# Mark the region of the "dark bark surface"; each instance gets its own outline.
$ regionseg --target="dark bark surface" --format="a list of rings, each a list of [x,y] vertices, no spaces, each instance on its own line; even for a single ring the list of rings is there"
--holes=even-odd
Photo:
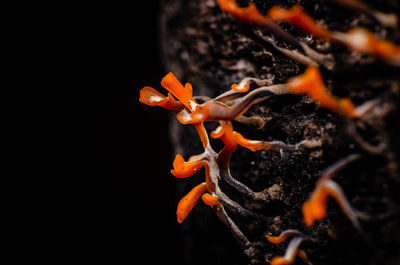
[[[272,187],[278,196],[267,204],[248,200],[232,188],[222,182],[223,191],[243,206],[265,216],[276,217],[272,225],[266,225],[256,221],[240,218],[229,212],[230,216],[257,248],[259,255],[251,261],[246,257],[233,237],[208,206],[198,204],[181,226],[187,264],[233,264],[263,263],[275,256],[284,254],[287,243],[273,245],[265,239],[266,232],[275,235],[287,229],[297,229],[304,232],[309,238],[301,246],[313,264],[400,264],[400,236],[399,209],[400,173],[398,160],[400,155],[400,114],[399,110],[400,94],[400,70],[384,64],[371,56],[357,54],[340,45],[331,44],[311,37],[288,24],[281,23],[282,27],[321,53],[332,54],[336,63],[332,70],[321,67],[325,83],[331,92],[338,97],[349,97],[357,106],[369,100],[378,99],[378,104],[368,117],[362,121],[350,120],[319,107],[307,97],[290,95],[275,97],[253,106],[245,116],[257,115],[267,121],[262,128],[234,123],[235,129],[248,138],[262,140],[277,140],[293,144],[305,139],[322,140],[322,146],[298,152],[289,153],[276,150],[253,152],[239,147],[231,159],[231,175],[257,192]],[[275,84],[282,83],[304,71],[305,66],[295,62],[291,59],[273,54],[246,36],[243,31],[229,14],[223,13],[214,0],[198,1],[165,0],[160,13],[160,30],[162,53],[165,69],[172,72],[183,82],[191,82],[195,95],[214,97],[229,89],[231,84],[240,82],[244,77],[272,78]],[[362,158],[350,164],[334,176],[334,180],[342,187],[350,203],[358,210],[373,217],[368,220],[360,220],[364,233],[358,232],[333,200],[329,200],[327,217],[309,228],[304,225],[301,209],[303,203],[307,200],[323,170],[337,161],[353,153],[361,154]],[[329,1],[261,1],[254,1],[262,14],[275,4],[289,7],[297,3],[302,5],[309,14],[332,30],[345,31],[354,26],[363,26],[389,41],[400,43],[400,30],[385,28],[368,16],[336,5]],[[202,152],[201,143],[192,126],[183,126],[177,122],[174,113],[171,117],[171,135],[176,153],[182,154],[185,158]],[[178,198],[182,197],[195,185],[204,181],[204,172],[200,171],[193,176],[178,182]],[[369,1],[371,6],[383,12],[400,13],[400,2],[393,1]],[[371,154],[363,143],[375,146],[384,145],[383,154]],[[212,140],[212,145],[217,152],[222,146],[219,140]],[[217,123],[207,123],[206,127],[209,131],[217,127]],[[353,126],[363,142],[359,141],[350,130]],[[248,5],[248,1],[237,1],[243,6]],[[284,43],[276,42],[283,47],[293,48]],[[260,35],[269,36],[268,32],[261,30]],[[299,258],[293,264],[303,264]]]

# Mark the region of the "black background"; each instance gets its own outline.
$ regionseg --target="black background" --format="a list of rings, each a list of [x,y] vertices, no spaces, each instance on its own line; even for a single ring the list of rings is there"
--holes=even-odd
[[[91,22],[96,30],[96,50],[94,62],[99,70],[95,78],[99,86],[95,88],[96,102],[96,161],[97,173],[95,182],[102,185],[96,187],[91,199],[99,206],[97,218],[103,219],[94,221],[95,236],[94,240],[98,239],[99,250],[96,254],[98,258],[111,256],[112,260],[123,259],[125,264],[164,264],[172,262],[176,265],[183,264],[180,227],[176,220],[175,213],[178,200],[175,195],[177,182],[169,172],[172,166],[173,157],[168,134],[168,114],[166,110],[146,106],[138,101],[140,89],[145,86],[151,86],[159,90],[161,78],[168,72],[161,65],[159,53],[160,43],[158,37],[158,1],[137,1],[131,6],[103,6],[98,9],[93,9],[96,19]]]

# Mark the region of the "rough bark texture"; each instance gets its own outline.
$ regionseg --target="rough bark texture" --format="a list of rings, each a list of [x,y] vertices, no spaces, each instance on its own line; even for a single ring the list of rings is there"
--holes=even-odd
[[[299,152],[287,153],[277,150],[252,152],[239,147],[231,161],[231,175],[258,192],[270,187],[274,192],[276,199],[267,204],[247,200],[226,184],[221,187],[233,199],[245,207],[263,215],[276,217],[273,225],[267,226],[256,221],[239,218],[228,212],[231,217],[255,245],[260,255],[250,261],[243,253],[228,230],[218,220],[210,208],[202,204],[198,204],[182,226],[187,264],[230,264],[267,263],[274,255],[284,255],[287,243],[273,245],[264,238],[266,233],[277,234],[286,229],[299,229],[311,238],[300,245],[313,264],[400,264],[400,237],[399,210],[400,173],[398,160],[400,155],[400,110],[400,70],[383,64],[373,57],[355,53],[342,46],[315,39],[287,24],[281,23],[284,29],[306,42],[319,52],[334,55],[335,67],[331,70],[321,68],[325,83],[332,93],[340,97],[349,97],[357,106],[371,99],[379,99],[379,103],[370,116],[362,121],[352,121],[320,107],[305,96],[279,96],[253,106],[245,116],[259,115],[267,122],[260,128],[234,123],[235,129],[249,139],[278,140],[292,144],[308,139],[322,140],[323,146]],[[160,29],[162,52],[166,70],[174,73],[183,82],[189,82],[193,85],[194,95],[217,96],[245,77],[270,78],[277,84],[303,72],[305,67],[287,58],[275,55],[245,36],[232,17],[221,11],[215,0],[193,1],[165,0],[160,13]],[[362,158],[350,164],[333,177],[341,186],[350,202],[356,209],[372,216],[372,220],[360,220],[365,236],[358,232],[333,201],[328,202],[328,217],[309,228],[304,225],[301,212],[302,203],[310,196],[323,169],[352,153],[362,153]],[[362,26],[395,43],[400,43],[400,30],[385,28],[366,15],[336,5],[329,1],[260,1],[254,1],[263,14],[273,5],[277,4],[289,7],[295,4],[301,4],[309,14],[332,30],[345,31],[354,25]],[[185,158],[202,152],[201,143],[192,126],[182,126],[171,116],[171,135],[176,153],[182,154]],[[200,171],[190,178],[179,181],[179,198],[204,179],[204,172]],[[384,12],[400,13],[400,4],[397,0],[385,1],[375,0],[368,3],[373,7]],[[384,154],[375,155],[370,153],[349,129],[353,125],[364,142],[374,146],[385,144]],[[216,152],[223,145],[215,140],[211,142]],[[218,123],[207,123],[208,130],[216,127]],[[249,1],[240,0],[239,5],[246,6]],[[277,42],[281,47],[293,48],[283,43]],[[299,258],[293,264],[303,264]],[[268,32],[261,31],[262,35],[269,36]]]

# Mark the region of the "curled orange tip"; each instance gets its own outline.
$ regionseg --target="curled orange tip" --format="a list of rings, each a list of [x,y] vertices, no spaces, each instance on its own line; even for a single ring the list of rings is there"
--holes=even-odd
[[[269,20],[265,17],[258,11],[256,6],[254,2],[250,3],[248,7],[243,8],[239,7],[235,0],[217,0],[218,3],[222,11],[232,14],[231,15],[237,19],[243,20],[252,23],[260,25],[262,25],[265,23],[269,23]]]
[[[188,177],[192,175],[205,165],[204,161],[200,159],[188,162],[185,162],[183,157],[179,154],[177,154],[173,163],[173,169],[171,170],[171,174],[178,178],[184,178]]]
[[[294,237],[290,242],[287,248],[284,256],[277,256],[272,259],[270,263],[272,265],[288,265],[293,263],[298,252],[298,249],[300,245],[303,240],[303,238],[299,237]]]
[[[217,205],[218,201],[218,197],[210,194],[209,193],[205,193],[202,195],[202,199],[205,204],[209,206],[213,206]]]
[[[344,39],[345,44],[351,49],[361,52],[366,53],[371,53],[382,59],[391,61],[392,60],[400,66],[400,47],[388,41],[379,39],[379,38],[367,30],[362,28],[353,28],[346,33]]]
[[[295,229],[290,229],[283,231],[280,235],[276,236],[267,236],[267,240],[272,243],[277,244],[284,242],[289,236],[297,235],[298,236],[303,236],[303,233]]]
[[[264,145],[265,144],[261,141],[245,139],[240,133],[236,132],[235,131],[233,136],[234,136],[236,143],[254,152],[257,151],[259,151],[265,149],[269,149],[268,146]]]
[[[286,85],[292,93],[299,94],[304,94],[310,97],[322,106],[331,110],[353,118],[358,117],[354,112],[354,107],[349,99],[339,99],[334,96],[330,93],[326,87],[323,82],[322,76],[317,68],[313,66],[309,66],[304,73],[289,80]]]
[[[151,87],[147,86],[140,90],[140,94],[139,101],[147,105],[152,106],[158,106],[171,110],[182,110],[183,108],[183,104],[175,100],[169,92],[167,97],[166,97]]]
[[[357,229],[361,229],[357,216],[357,213],[353,210],[344,193],[340,186],[335,182],[328,178],[322,178],[318,183],[309,200],[304,203],[302,209],[304,221],[307,226],[312,226],[315,221],[319,221],[326,217],[327,211],[327,205],[328,197],[330,196],[337,202],[341,209],[350,220]]]
[[[222,126],[218,126],[215,130],[210,133],[210,136],[215,139],[221,138],[222,136],[225,132],[224,127]]]
[[[170,72],[162,79],[161,84],[161,85],[171,93],[184,104],[186,108],[187,108],[191,111],[194,111],[198,105],[192,97],[192,86],[188,83],[185,84],[185,87],[179,82],[172,72]]]
[[[277,21],[286,21],[296,26],[304,31],[308,33],[316,36],[322,38],[330,40],[332,37],[332,33],[328,30],[318,25],[313,18],[303,11],[303,8],[299,6],[295,6],[290,9],[281,8],[281,7],[276,6],[269,9],[268,15],[272,20]]]
[[[207,189],[206,183],[201,183],[195,187],[186,195],[182,198],[178,204],[177,210],[176,215],[177,213],[177,220],[180,224],[181,223],[186,219],[190,212],[197,203],[200,197]]]
[[[246,83],[247,84],[233,84],[231,85],[231,89],[237,92],[243,93],[248,91],[250,87],[250,85]]]

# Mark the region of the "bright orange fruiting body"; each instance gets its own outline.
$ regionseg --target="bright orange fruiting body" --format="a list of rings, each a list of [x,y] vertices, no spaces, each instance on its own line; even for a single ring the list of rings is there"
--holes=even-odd
[[[309,16],[304,12],[302,7],[298,6],[295,6],[288,10],[280,7],[273,7],[269,10],[268,15],[272,20],[277,21],[286,21],[291,23],[302,29],[306,32],[310,34],[314,35],[318,37],[330,40],[332,37],[332,33],[320,26]]]
[[[314,101],[318,102],[321,106],[348,116],[352,118],[358,117],[354,112],[354,107],[350,100],[346,99],[339,99],[334,96],[328,91],[323,82],[322,77],[318,69],[313,66],[309,66],[306,70],[304,74],[295,77],[288,81],[287,85],[292,92],[296,94],[304,94],[312,98]]]
[[[270,146],[266,142],[254,140],[250,140],[245,138],[239,133],[233,130],[232,123],[225,121],[219,123],[222,124],[210,135],[214,138],[220,138],[224,143],[225,147],[233,153],[236,149],[238,145],[248,149],[254,152],[257,151],[270,149]]]
[[[190,212],[197,203],[201,196],[206,190],[207,192],[207,188],[205,183],[201,183],[195,187],[186,195],[182,198],[178,204],[177,210],[176,215],[177,213],[177,222],[182,223],[186,218]]]
[[[238,144],[237,143],[235,138],[234,137],[234,132],[233,130],[232,123],[228,121],[224,121],[220,122],[221,126],[217,128],[218,132],[215,131],[210,134],[214,138],[220,138],[224,143],[225,147],[229,149],[233,153],[236,149]]]
[[[284,256],[276,256],[271,260],[270,264],[273,265],[286,265],[291,264],[295,261],[296,255],[298,255],[307,263],[309,263],[307,257],[303,251],[299,250],[299,247],[304,238],[302,236],[298,236],[298,237],[293,238],[290,242],[287,248]]]
[[[266,23],[269,23],[269,20],[258,11],[256,7],[255,3],[252,2],[248,7],[244,8],[239,7],[235,0],[217,0],[218,3],[221,9],[225,12],[227,12],[237,19],[242,20],[259,25],[262,25]]]
[[[205,204],[209,206],[214,206],[218,204],[218,197],[210,194],[209,193],[205,193],[202,195],[202,199]]]
[[[191,176],[205,165],[205,162],[201,160],[198,160],[190,162],[185,162],[183,158],[180,154],[177,154],[173,163],[173,165],[174,169],[171,170],[171,174],[178,178],[185,178]]]
[[[268,235],[267,240],[270,242],[274,244],[278,244],[284,242],[287,236],[288,235],[286,235],[281,237],[277,236],[269,236]]]
[[[174,110],[179,111],[183,109],[184,108],[183,104],[175,100],[169,92],[167,97],[166,97],[154,89],[150,87],[144,87],[140,92],[140,96],[139,101],[147,105],[152,106],[159,106],[169,110]]]
[[[361,229],[358,221],[356,212],[352,208],[342,190],[340,186],[335,182],[328,177],[330,176],[326,176],[321,178],[318,182],[316,187],[311,196],[303,205],[302,210],[305,224],[308,226],[312,226],[315,221],[319,221],[326,217],[327,211],[327,202],[330,195],[333,199],[337,202],[341,209],[347,216],[351,220],[353,224],[357,229]]]
[[[399,61],[400,59],[400,47],[390,42],[380,39],[376,36],[367,30],[362,28],[353,28],[346,33],[346,37],[344,41],[346,46],[347,46],[351,49],[364,53],[370,53],[374,54],[378,57],[389,60],[392,59]]]
[[[247,139],[243,137],[240,133],[236,132],[234,132],[234,137],[237,143],[243,147],[248,149],[254,152],[262,150],[269,150],[270,148],[270,146],[266,143],[262,141],[252,140]]]
[[[239,145],[253,151],[266,150],[280,146],[287,146],[278,141],[272,142],[257,141],[244,138],[241,134],[233,130],[231,121],[244,113],[253,105],[274,95],[291,94],[305,94],[324,107],[352,118],[357,118],[352,102],[346,98],[341,99],[332,95],[325,86],[319,70],[314,66],[309,66],[304,73],[291,79],[285,84],[279,84],[267,87],[257,82],[260,87],[243,96],[231,91],[223,94],[220,98],[211,99],[202,104],[198,104],[193,97],[193,90],[191,84],[187,82],[184,87],[171,72],[162,79],[161,84],[169,93],[165,96],[150,87],[144,87],[140,92],[140,102],[152,106],[158,106],[171,110],[179,111],[177,118],[182,124],[193,124],[198,133],[205,151],[202,155],[193,156],[186,161],[180,154],[176,155],[171,172],[176,178],[187,178],[205,166],[206,182],[199,184],[183,197],[178,204],[176,213],[178,222],[182,223],[187,217],[200,198],[207,205],[213,207],[215,211],[221,215],[225,214],[222,220],[233,226],[234,224],[224,212],[224,206],[227,202],[225,197],[218,187],[218,181],[221,177],[227,179],[231,178],[229,171],[229,161],[232,154]],[[354,29],[344,34],[330,31],[319,25],[297,5],[289,10],[275,6],[269,10],[269,19],[260,13],[253,2],[246,8],[239,7],[235,0],[216,0],[222,9],[237,19],[262,26],[283,39],[296,44],[302,52],[306,51],[305,46],[299,44],[293,36],[287,35],[272,21],[287,21],[297,26],[305,31],[318,37],[342,43],[355,50],[367,53],[372,53],[382,58],[393,60],[400,60],[400,47],[379,39],[366,30]],[[329,196],[333,197],[357,226],[357,216],[349,205],[339,186],[328,178],[323,178],[318,183],[309,200],[304,203],[302,210],[305,224],[310,227],[315,221],[322,220],[327,215],[327,203]],[[289,236],[296,235],[290,243],[284,256],[274,257],[271,261],[272,265],[292,264],[297,254],[308,263],[306,254],[298,248],[303,238],[299,231],[289,229],[277,236],[267,236],[268,241],[275,244],[282,243]],[[220,126],[210,135],[215,138],[220,138],[224,144],[222,151],[218,154],[211,148],[206,130],[203,123],[207,121],[220,121]],[[260,80],[247,77],[239,84],[234,84],[230,87],[236,92],[245,93],[249,91],[250,84],[247,80]],[[254,192],[241,183],[236,182],[236,188],[247,191],[250,196]],[[251,245],[245,237],[236,231],[236,235],[244,241],[246,246]],[[217,193],[225,204],[220,204]]]
[[[312,226],[316,220],[317,221],[322,220],[326,215],[326,209],[328,197],[329,193],[325,190],[324,189],[320,189],[315,192],[310,200],[305,202],[303,205],[302,209],[304,221],[307,226]]]
[[[298,6],[295,6],[290,9],[287,9],[279,7],[273,7],[269,10],[268,15],[273,21],[286,21],[296,26],[304,31],[317,37],[336,42],[346,46],[350,49],[358,52],[374,54],[376,56],[392,64],[399,66],[400,64],[400,46],[394,44],[388,41],[382,40],[367,30],[362,28],[351,28],[347,33],[333,32],[317,24],[314,19],[304,12],[302,8]]]
[[[174,75],[174,74],[170,72],[162,79],[161,84],[164,88],[174,95],[179,101],[185,105],[185,107],[192,111],[194,111],[197,105],[195,101],[192,97],[192,87],[190,83],[186,83],[184,87],[177,79]]]
[[[248,84],[243,85],[240,89],[238,84],[232,84],[231,87],[231,89],[237,92],[241,92],[242,93],[248,92],[249,88],[250,90],[250,85]]]
[[[272,265],[287,265],[292,264],[295,258],[295,256],[294,256],[289,259],[285,259],[284,257],[277,256],[273,258],[270,263]]]

